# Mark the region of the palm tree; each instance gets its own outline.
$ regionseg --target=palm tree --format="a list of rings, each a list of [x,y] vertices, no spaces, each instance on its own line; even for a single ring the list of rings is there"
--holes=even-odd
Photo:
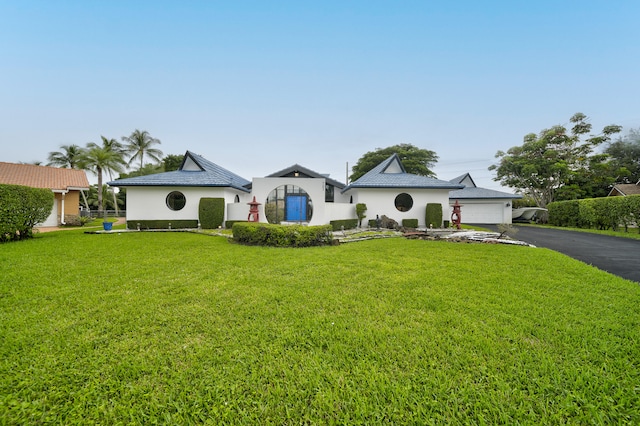
[[[118,198],[111,202],[110,195],[111,192],[107,185],[103,185],[102,194],[103,204],[104,210],[116,209],[117,211],[117,206],[123,206],[124,204],[122,199]],[[95,208],[99,207],[98,206],[98,185],[96,184],[90,186],[88,197],[87,196],[89,205]],[[116,203],[114,206],[114,202]]]
[[[151,146],[162,143],[161,141],[152,137],[149,132],[136,129],[129,137],[122,137],[122,140],[126,142],[124,149],[131,156],[128,165],[130,165],[135,159],[139,158],[140,164],[140,171],[143,167],[143,161],[145,155],[154,160],[160,162],[163,154],[161,150]]]
[[[102,189],[103,172],[111,173],[114,172],[122,172],[124,168],[125,162],[123,156],[122,151],[114,148],[114,144],[110,142],[115,140],[109,140],[103,137],[103,145],[101,146],[92,142],[88,143],[81,160],[84,169],[94,172],[98,178],[98,188]],[[98,193],[98,210],[103,211],[103,198],[101,189]]]
[[[122,144],[115,139],[109,139],[101,135],[102,143],[102,147],[107,150],[116,152],[120,154],[124,158],[126,153]],[[114,189],[112,189],[113,203],[116,215],[118,215],[118,204],[116,198],[116,194]],[[109,169],[104,170],[108,173],[110,180],[113,180],[113,170]],[[104,192],[108,192],[108,190]]]
[[[68,168],[75,169],[79,168],[79,161],[81,157],[83,149],[77,145],[74,144],[70,145],[61,145],[61,151],[54,151],[49,153],[47,166],[53,166],[63,168]]]
[[[101,136],[102,144],[103,147],[108,150],[120,153],[124,156],[126,153],[126,151],[123,145],[115,139],[109,139],[103,136]]]

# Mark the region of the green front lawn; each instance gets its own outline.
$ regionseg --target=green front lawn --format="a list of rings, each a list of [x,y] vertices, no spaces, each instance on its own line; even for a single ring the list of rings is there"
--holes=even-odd
[[[526,247],[396,239],[373,240],[330,247],[287,249],[239,246],[220,237],[183,233],[132,233],[87,235],[78,230],[42,234],[29,241],[0,245],[0,424],[204,424],[457,424],[597,424],[640,423],[640,286],[551,251]]]
[[[558,227],[558,226],[535,224],[517,224],[517,226],[530,226],[563,230],[569,230],[573,231],[591,233],[625,238],[636,239],[640,239],[640,232],[638,228],[632,227],[625,232],[624,228],[620,227],[617,231],[609,230],[602,230],[586,228]]]

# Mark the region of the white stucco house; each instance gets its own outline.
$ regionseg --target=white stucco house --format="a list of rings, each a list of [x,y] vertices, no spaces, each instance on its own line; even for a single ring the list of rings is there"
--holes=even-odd
[[[199,206],[201,198],[223,198],[226,206],[224,221],[247,221],[249,214],[249,204],[254,198],[258,203],[258,217],[260,222],[281,223],[299,223],[311,225],[327,224],[334,220],[356,219],[355,205],[363,202],[367,207],[365,222],[382,214],[401,223],[403,219],[417,219],[420,227],[425,225],[426,203],[438,203],[442,205],[444,220],[450,217],[450,191],[465,190],[465,183],[446,181],[407,173],[398,156],[394,154],[356,181],[346,185],[321,174],[296,164],[267,176],[255,178],[249,181],[188,150],[178,171],[115,180],[107,184],[127,189],[127,225],[131,230],[151,221],[160,227],[196,227],[199,222]],[[494,217],[499,224],[504,219],[510,221],[510,215]]]

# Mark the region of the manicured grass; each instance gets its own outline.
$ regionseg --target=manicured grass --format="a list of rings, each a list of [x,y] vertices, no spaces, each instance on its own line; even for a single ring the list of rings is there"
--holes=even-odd
[[[103,222],[105,222],[104,218],[93,218],[83,225],[78,226],[76,225],[62,225],[58,228],[61,230],[65,230],[65,231],[78,229],[83,228],[81,229],[87,230],[97,228],[103,228]],[[117,222],[118,218],[110,217],[105,221],[114,223]],[[126,229],[124,223],[123,225],[114,225],[114,229],[118,226],[122,229]],[[35,230],[37,233],[37,228]]]
[[[246,247],[229,243],[225,238],[185,233],[132,233],[87,235],[78,230],[42,234],[30,241],[0,245],[0,424],[205,424],[468,424],[597,424],[640,423],[640,286],[546,249],[523,247],[396,239],[375,240],[330,247],[295,249]]]
[[[635,239],[640,239],[640,233],[638,228],[629,228],[626,233],[623,227],[616,231],[610,230],[602,230],[582,228],[561,227],[548,225],[532,224],[518,224],[518,226],[531,226],[563,230],[567,230],[605,235],[613,236],[617,237]]]

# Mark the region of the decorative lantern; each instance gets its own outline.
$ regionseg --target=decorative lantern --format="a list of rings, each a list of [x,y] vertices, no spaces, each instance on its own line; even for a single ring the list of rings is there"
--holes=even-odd
[[[247,203],[250,207],[249,211],[248,220],[250,222],[259,222],[259,210],[258,206],[262,204],[257,202],[255,196],[254,196],[252,201],[248,203]]]
[[[451,215],[451,220],[452,224],[456,226],[457,229],[461,229],[461,206],[458,201],[457,199],[453,207],[453,211]]]

